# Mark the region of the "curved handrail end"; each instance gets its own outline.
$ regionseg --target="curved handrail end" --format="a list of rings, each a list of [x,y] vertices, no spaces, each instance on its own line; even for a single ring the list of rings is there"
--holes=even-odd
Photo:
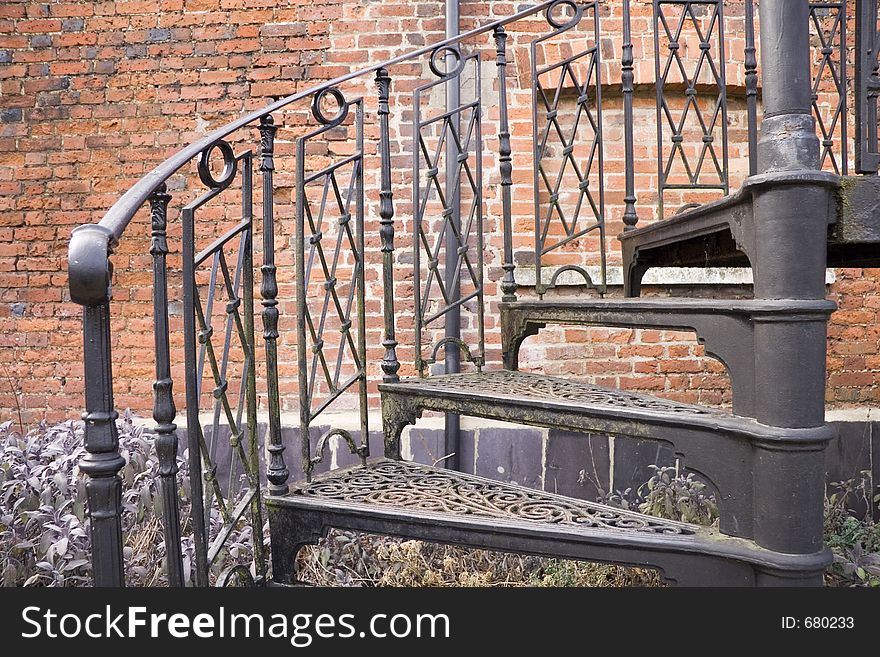
[[[88,224],[75,228],[72,232],[68,250],[68,265],[69,287],[72,301],[84,306],[97,306],[109,302],[112,267],[109,257],[115,242],[112,230],[99,224]]]

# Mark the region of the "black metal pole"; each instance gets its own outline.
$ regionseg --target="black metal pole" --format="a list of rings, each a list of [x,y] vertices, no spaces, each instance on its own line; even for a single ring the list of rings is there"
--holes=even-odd
[[[624,199],[625,206],[623,215],[624,233],[635,229],[638,222],[636,207],[637,198],[635,192],[634,169],[634,151],[633,136],[634,122],[633,117],[634,61],[631,28],[630,0],[624,0],[622,9],[623,19],[623,39],[621,61],[621,72],[624,119],[625,190]]]
[[[277,297],[278,291],[274,247],[274,140],[278,127],[271,116],[264,116],[260,123],[261,145],[261,169],[263,188],[263,263],[261,267],[262,278],[261,285],[263,336],[265,344],[269,419],[269,427],[267,451],[267,473],[269,495],[285,495],[288,491],[289,471],[284,460],[284,447],[281,430],[277,348],[279,313]]]
[[[745,7],[745,28],[746,34],[745,53],[745,78],[748,124],[749,164],[749,175],[755,175],[757,171],[757,136],[758,132],[757,117],[757,66],[754,21],[754,11],[753,0],[746,0]]]
[[[167,227],[167,206],[171,198],[163,182],[150,197],[152,237],[150,252],[153,258],[153,271],[154,331],[156,367],[156,380],[154,384],[154,405],[153,416],[156,422],[156,450],[159,460],[159,487],[162,499],[164,535],[166,550],[166,568],[169,586],[180,587],[185,586],[180,538],[180,520],[177,484],[177,462],[178,448],[177,427],[175,423],[176,409],[173,398],[173,381],[171,376],[168,313],[167,274],[166,258],[168,251],[166,231]]]
[[[811,111],[811,84],[808,0],[761,0],[760,29],[763,91],[763,118],[758,145],[758,173],[766,177],[778,172],[799,172],[804,180],[803,184],[762,184],[754,193],[755,248],[753,263],[755,299],[824,300],[829,188],[819,171],[819,144]],[[755,441],[754,491],[755,509],[755,539],[762,547],[789,554],[816,553],[823,548],[824,442],[800,440],[801,430],[821,427],[824,423],[826,324],[814,318],[792,316],[755,322],[756,421],[780,428],[779,438]],[[759,585],[821,585],[821,572],[785,573],[768,569],[759,578]]]
[[[460,185],[453,187],[457,178],[458,156],[455,140],[446,139],[446,194],[452,214],[449,221],[455,226],[447,228],[445,239],[444,265],[445,285],[452,304],[459,298],[460,289],[456,284],[459,254],[455,233],[460,231],[461,220],[460,211]],[[447,468],[453,470],[460,470],[460,415],[447,413],[445,417],[444,436],[444,463]],[[458,36],[460,27],[459,0],[446,0],[446,38]],[[451,304],[449,312],[445,315],[445,337],[461,339],[460,306]],[[456,75],[446,82],[446,111],[451,112],[460,106],[460,76]],[[448,374],[460,372],[460,351],[456,344],[447,343],[445,350],[445,371]],[[457,63],[451,54],[447,59],[447,70],[452,70]],[[456,125],[457,131],[460,123],[456,118]]]

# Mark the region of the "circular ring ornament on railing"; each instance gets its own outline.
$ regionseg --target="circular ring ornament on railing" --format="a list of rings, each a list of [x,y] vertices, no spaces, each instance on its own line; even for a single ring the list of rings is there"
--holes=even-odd
[[[334,87],[328,87],[317,92],[313,97],[311,111],[315,119],[323,125],[337,125],[343,121],[347,115],[349,107],[342,92],[338,89]],[[322,109],[321,104],[327,95],[331,96],[337,105],[337,109],[336,114],[331,117],[327,117]]]
[[[464,60],[460,52],[457,47],[450,45],[444,45],[432,51],[429,61],[429,67],[433,74],[441,78],[453,77],[459,74],[463,68],[464,64]],[[454,69],[450,71],[446,68],[448,61],[448,56],[452,56],[455,61]],[[443,69],[439,66],[437,58],[441,54],[443,54]]]
[[[199,177],[203,184],[212,189],[223,189],[231,183],[237,171],[237,162],[232,148],[226,141],[218,140],[206,149],[201,152],[198,164],[198,171]],[[211,172],[210,161],[215,150],[219,150],[223,158],[224,166],[220,178],[216,179]]]
[[[582,7],[572,0],[557,0],[549,6],[546,11],[546,21],[553,27],[561,30],[570,28],[579,23],[583,13]],[[566,20],[561,20],[561,17],[557,18],[557,10],[563,7],[569,7],[574,15]]]
[[[252,587],[256,584],[255,580],[248,567],[241,564],[237,564],[226,569],[220,574],[217,580],[217,586],[222,588],[231,587]]]

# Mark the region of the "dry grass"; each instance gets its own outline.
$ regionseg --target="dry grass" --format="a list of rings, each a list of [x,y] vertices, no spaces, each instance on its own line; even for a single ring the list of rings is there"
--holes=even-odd
[[[442,587],[523,587],[528,586],[553,587],[664,586],[661,577],[656,571],[612,565],[543,558],[538,557],[348,532],[333,531],[317,545],[301,549],[297,565],[300,579],[321,586]]]

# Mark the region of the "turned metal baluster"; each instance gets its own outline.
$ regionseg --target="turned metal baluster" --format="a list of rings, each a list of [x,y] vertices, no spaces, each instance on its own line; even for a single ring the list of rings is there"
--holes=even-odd
[[[506,65],[506,43],[507,35],[503,27],[499,26],[494,31],[496,46],[496,61],[498,73],[499,95],[499,166],[501,181],[503,236],[503,254],[504,260],[502,266],[504,273],[501,283],[502,302],[516,302],[517,285],[514,274],[515,266],[513,256],[512,213],[511,206],[512,164],[510,134],[508,115]]]
[[[383,306],[385,336],[382,344],[385,350],[381,367],[384,375],[383,379],[386,383],[399,381],[398,371],[400,367],[396,353],[397,342],[395,336],[393,260],[394,256],[393,195],[391,188],[391,166],[389,124],[389,96],[391,79],[386,68],[381,68],[376,71],[375,79],[378,91],[378,112],[380,127],[381,184],[379,213],[380,217],[380,233],[382,257],[384,301]]]
[[[631,29],[630,0],[623,0],[623,38],[621,62],[621,69],[624,121],[625,175],[624,214],[623,212],[624,233],[634,230],[638,221],[638,217],[635,206],[637,201],[635,193],[634,172],[634,158],[633,131],[634,127],[633,108],[634,76],[634,62]]]
[[[758,136],[757,113],[757,96],[758,84],[754,21],[754,13],[753,0],[746,0],[745,11],[745,79],[748,125],[749,163],[749,175],[757,175],[757,144]]]
[[[156,433],[155,446],[159,461],[159,488],[163,506],[163,520],[168,580],[170,586],[181,587],[185,584],[184,580],[180,539],[180,519],[177,480],[178,467],[177,460],[178,448],[177,427],[174,421],[176,414],[170,365],[170,356],[166,257],[168,253],[166,234],[167,220],[167,207],[171,197],[166,192],[166,187],[163,182],[150,197],[151,219],[151,253],[153,260],[153,298],[154,310],[155,372],[153,417],[156,422]]]
[[[267,477],[270,495],[285,495],[288,491],[289,472],[283,457],[284,447],[281,432],[277,347],[279,314],[277,296],[278,292],[274,248],[274,192],[273,183],[274,161],[274,138],[278,128],[270,116],[265,116],[260,121],[261,147],[261,160],[260,169],[263,181],[263,256],[261,293],[263,310],[262,314],[267,363],[267,377],[269,416],[269,429]]]

